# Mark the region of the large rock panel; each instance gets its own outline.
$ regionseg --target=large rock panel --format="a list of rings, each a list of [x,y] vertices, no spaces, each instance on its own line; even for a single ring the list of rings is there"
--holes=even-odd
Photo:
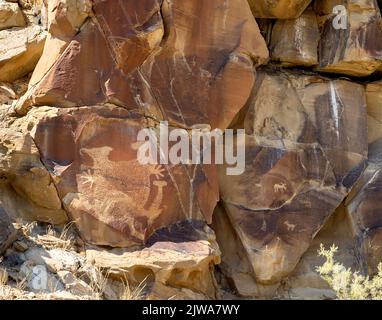
[[[359,181],[346,201],[347,209],[351,218],[355,238],[357,242],[357,251],[361,258],[361,264],[364,271],[371,274],[377,271],[377,266],[382,260],[382,221],[380,211],[382,205],[381,196],[382,175],[381,171],[382,165],[382,115],[380,110],[382,101],[382,82],[375,82],[367,85],[366,89],[369,136],[369,159],[367,168]]]
[[[246,170],[241,176],[226,176],[224,165],[219,172],[221,194],[227,214],[245,249],[258,283],[269,285],[277,283],[292,271],[316,234],[348,193],[364,169],[367,154],[366,105],[364,86],[341,80],[330,80],[314,76],[302,76],[268,71],[259,73],[254,98],[245,117],[244,126],[246,130]]]
[[[76,222],[81,233],[87,241],[101,245],[122,246],[130,246],[136,244],[145,244],[151,235],[157,230],[185,220],[195,220],[210,223],[213,210],[218,199],[217,179],[214,167],[206,165],[144,165],[139,163],[137,156],[139,145],[137,141],[138,132],[143,128],[150,127],[150,122],[140,115],[115,106],[88,107],[69,109],[56,109],[56,115],[42,117],[36,127],[34,138],[39,149],[44,163],[54,177],[59,195],[71,218]]]
[[[172,2],[153,0],[135,2],[103,1],[94,1],[93,9],[95,14],[82,28],[80,33],[73,38],[58,60],[42,79],[16,107],[17,112],[24,113],[30,105],[57,105],[63,107],[69,107],[111,102],[131,110],[139,110],[147,115],[160,119],[168,120],[172,123],[184,127],[191,127],[196,124],[207,123],[214,127],[226,127],[249,98],[254,81],[253,66],[266,61],[268,54],[267,49],[246,1],[227,1],[221,6],[219,0],[207,1],[198,0],[190,2],[177,0]]]

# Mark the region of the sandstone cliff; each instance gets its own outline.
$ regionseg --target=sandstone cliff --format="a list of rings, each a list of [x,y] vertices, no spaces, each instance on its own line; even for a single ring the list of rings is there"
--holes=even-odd
[[[139,298],[153,299],[280,298],[320,299],[336,297],[314,269],[322,262],[316,253],[320,243],[339,245],[341,262],[372,276],[382,258],[381,176],[382,162],[382,28],[381,3],[376,0],[281,0],[142,0],[128,1],[106,0],[0,0],[0,255],[5,284],[27,279],[28,289],[36,294],[49,294],[51,299],[88,297],[119,298],[126,295],[126,284],[139,290]],[[245,150],[245,168],[241,175],[227,175],[227,164],[141,164],[137,159],[137,136],[141,129],[149,128],[158,135],[161,121],[167,121],[171,128],[182,128],[189,134],[193,128],[244,129],[245,141],[238,141]],[[35,266],[47,267],[49,285],[43,290],[35,290],[29,275]]]

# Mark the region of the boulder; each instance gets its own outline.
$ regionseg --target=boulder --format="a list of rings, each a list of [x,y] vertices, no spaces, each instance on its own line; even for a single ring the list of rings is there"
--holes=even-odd
[[[362,0],[339,1],[331,0],[315,1],[315,9],[319,17],[321,33],[321,38],[319,48],[320,63],[318,69],[320,71],[334,73],[342,73],[354,76],[367,76],[371,74],[381,67],[382,61],[382,21],[381,14],[376,1]],[[333,13],[333,8],[337,5],[342,5],[346,10],[345,15],[339,20],[340,16]],[[345,27],[344,29],[337,27],[342,18]]]
[[[314,237],[349,192],[364,169],[367,156],[366,102],[364,86],[344,80],[331,80],[315,76],[280,72],[270,70],[258,74],[257,84],[253,99],[244,118],[244,127],[246,131],[246,147],[245,172],[239,176],[226,176],[225,165],[219,168],[220,191],[229,220],[243,245],[257,282],[264,285],[276,284],[290,273],[294,268]]]
[[[0,201],[0,255],[2,255],[7,249],[9,247],[12,245],[13,241],[15,241],[17,237],[17,232],[12,225],[10,219],[2,207]]]
[[[85,240],[96,244],[122,247],[146,243],[155,231],[183,221],[195,221],[197,227],[201,222],[210,223],[214,207],[218,199],[218,187],[215,167],[207,165],[147,165],[139,163],[137,154],[140,145],[137,141],[138,134],[142,128],[150,127],[149,121],[138,113],[130,112],[123,108],[112,106],[94,106],[69,109],[45,108],[51,110],[42,113],[40,108],[36,108],[29,113],[30,117],[37,112],[41,117],[36,125],[33,137],[41,153],[41,159],[52,176],[63,206],[74,221]],[[184,177],[194,177],[189,180]],[[154,123],[153,130],[157,130]]]
[[[334,244],[338,247],[338,251],[334,256],[335,261],[354,271],[359,269],[357,255],[354,249],[355,242],[352,233],[351,222],[343,204],[342,204],[327,221],[323,227],[314,239],[308,249],[301,258],[295,269],[283,282],[277,291],[277,296],[282,299],[305,300],[332,300],[337,298],[336,293],[320,275],[315,268],[323,265],[325,261],[324,257],[317,255],[321,245],[328,249]]]
[[[82,280],[78,279],[74,274],[68,271],[58,271],[58,276],[63,284],[65,285],[66,290],[76,296],[86,296],[91,297],[95,294],[93,290],[87,283]]]
[[[268,18],[287,19],[291,19],[298,18],[303,12],[311,2],[311,0],[282,0],[278,1],[258,0],[248,0],[251,7],[253,13],[256,18]]]
[[[382,176],[381,172],[382,164],[382,128],[381,124],[382,118],[382,114],[380,110],[382,99],[382,81],[368,84],[366,88],[369,135],[369,159],[367,168],[357,184],[352,191],[346,201],[347,209],[351,219],[353,233],[357,243],[356,248],[360,258],[361,266],[363,271],[372,274],[376,272],[379,263],[382,262],[382,220],[379,212],[382,204],[381,196],[382,192],[380,186],[382,182]]]
[[[57,292],[64,291],[64,285],[52,274],[47,270],[45,266],[41,265],[36,265],[30,261],[25,261],[20,268],[18,276],[20,281],[25,281],[26,286],[31,292],[38,293],[53,293]]]
[[[46,35],[45,31],[39,26],[32,25],[26,28],[18,29],[4,30],[0,31],[0,81],[9,82],[20,78],[26,75],[32,71],[36,65],[42,54]]]
[[[67,221],[66,213],[62,209],[61,201],[58,196],[57,191],[52,181],[50,174],[41,162],[40,158],[40,154],[30,134],[23,130],[31,129],[30,123],[26,118],[13,123],[14,127],[10,128],[0,128],[0,201],[3,207],[10,216],[23,218],[32,221],[36,220],[45,222],[61,224]],[[18,127],[19,122],[26,128]]]
[[[224,128],[228,126],[238,111],[244,106],[250,95],[254,82],[253,66],[265,62],[268,57],[268,52],[264,41],[260,34],[256,23],[245,0],[229,1],[222,7],[219,0],[204,1],[198,0],[192,2],[177,0],[171,2],[155,0],[124,2],[105,0],[96,0],[93,5],[94,16],[83,25],[80,32],[74,36],[60,57],[38,83],[16,107],[17,113],[24,114],[31,105],[53,105],[63,107],[87,106],[101,103],[110,102],[131,110],[139,110],[143,113],[158,120],[167,120],[176,125],[183,127],[191,127],[196,124],[210,124],[212,128]],[[52,62],[49,51],[42,58],[41,64],[52,65],[44,62],[45,58]],[[57,26],[64,30],[64,20],[57,20]],[[97,43],[97,51],[93,48]]]
[[[46,266],[49,271],[55,273],[62,271],[66,271],[74,273],[84,264],[84,258],[80,255],[70,251],[58,248],[54,249],[47,250],[43,248],[39,247],[33,247],[28,250],[24,253],[27,260],[31,261],[37,265],[42,265]]]
[[[270,47],[270,52],[272,60],[278,61],[284,66],[314,66],[318,64],[318,55],[317,51],[320,35],[316,15],[314,11],[309,8],[297,19],[281,20],[277,20],[273,26]]]
[[[177,242],[159,241],[149,247],[139,250],[135,250],[115,249],[107,251],[96,248],[88,248],[86,251],[86,257],[88,261],[98,267],[103,269],[109,273],[110,277],[115,277],[127,280],[131,286],[143,286],[147,294],[157,298],[166,299],[181,299],[187,291],[191,297],[198,298],[203,297],[216,298],[216,287],[213,272],[214,265],[220,262],[220,252],[213,238],[209,240],[204,240],[181,242]],[[174,292],[181,295],[174,296]]]
[[[33,72],[29,85],[32,86],[36,85],[58,59],[70,42],[73,36],[78,33],[81,27],[89,16],[92,6],[89,0],[78,1],[76,0],[54,0],[48,2],[47,11],[47,25],[48,33],[43,52],[43,59],[40,59]]]
[[[14,27],[24,27],[26,24],[26,22],[23,14],[17,3],[15,3],[7,2],[3,0],[1,1],[0,2],[0,30],[2,30]]]

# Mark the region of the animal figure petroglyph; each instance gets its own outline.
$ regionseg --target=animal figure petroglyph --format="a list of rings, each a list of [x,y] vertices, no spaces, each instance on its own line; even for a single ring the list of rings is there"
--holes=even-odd
[[[291,224],[287,221],[284,222],[284,223],[287,227],[288,231],[294,231],[294,230],[296,226],[295,224]]]
[[[281,192],[285,192],[287,189],[287,187],[285,183],[278,183],[280,184],[275,184],[274,187],[274,192],[278,193]]]
[[[84,171],[77,176],[78,188],[80,193],[85,194],[96,204],[93,207],[96,212],[97,218],[106,223],[110,222],[110,220],[118,220],[130,226],[130,234],[141,239],[144,232],[140,227],[136,220],[137,216],[146,217],[147,224],[151,224],[161,213],[163,208],[161,208],[164,196],[163,189],[167,186],[167,182],[163,179],[165,169],[159,165],[141,165],[138,160],[120,161],[111,161],[109,155],[114,150],[110,147],[106,146],[92,149],[84,148],[81,149],[80,154],[84,157],[90,157],[93,163],[90,170],[88,166],[83,166]],[[151,200],[151,194],[155,194],[155,198]],[[152,191],[152,186],[156,186],[156,190]]]

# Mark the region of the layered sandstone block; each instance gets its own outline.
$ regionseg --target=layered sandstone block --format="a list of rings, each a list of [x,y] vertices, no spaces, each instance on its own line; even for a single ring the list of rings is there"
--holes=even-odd
[[[292,271],[316,234],[348,193],[364,169],[367,156],[366,100],[363,86],[345,80],[330,80],[311,75],[288,74],[271,71],[259,73],[253,99],[244,118],[244,125],[246,132],[246,169],[242,176],[226,176],[224,170],[219,171],[221,196],[230,221],[244,248],[257,283],[265,285],[275,285]]]
[[[256,18],[266,18],[289,19],[293,19],[299,17],[308,5],[310,4],[311,0],[284,0],[278,1],[256,0],[248,0],[251,7],[253,13]]]
[[[380,209],[382,205],[381,194],[381,190],[382,176],[381,172],[382,164],[382,139],[382,115],[381,111],[382,95],[382,82],[369,83],[366,88],[367,103],[369,138],[369,162],[367,168],[346,202],[348,211],[350,215],[352,223],[354,236],[356,237],[358,251],[361,257],[361,264],[366,272],[373,273],[377,271],[377,266],[382,260],[382,221],[380,213]]]
[[[1,178],[0,193],[0,201],[4,210],[10,216],[14,218],[20,217],[29,220],[35,220],[55,224],[61,224],[67,222],[67,216],[65,212],[62,208],[61,200],[58,196],[57,191],[49,173],[40,160],[41,155],[33,139],[28,132],[33,126],[33,120],[29,118],[14,122],[12,128],[8,127],[0,128],[0,174]]]
[[[284,66],[310,66],[321,72],[336,73],[360,77],[367,76],[382,68],[382,18],[376,1],[346,1],[325,0],[323,1],[315,1],[313,6],[306,9],[302,15],[295,19],[285,20],[269,21],[270,25],[267,34],[270,38],[270,50],[272,59]]]
[[[336,73],[343,73],[355,76],[366,76],[371,74],[381,66],[382,62],[382,20],[380,11],[376,0],[357,0],[345,1],[325,0],[315,2],[315,8],[320,20],[321,34],[321,39],[319,49],[320,61],[318,70],[322,71]],[[333,8],[338,5],[343,6],[346,10],[344,16],[340,17],[340,10],[337,14],[333,13]],[[341,27],[343,22],[345,26],[344,30]]]
[[[14,30],[9,30],[9,29],[0,31],[0,81],[14,81],[26,75],[30,72],[33,71],[37,63],[41,56],[44,46],[46,34],[44,30],[39,26],[35,25],[31,25],[26,28]]]
[[[211,270],[214,266],[220,262],[220,252],[213,237],[193,241],[179,242],[158,241],[150,247],[142,250],[135,251],[119,249],[115,249],[108,251],[92,248],[86,249],[86,258],[96,266],[107,270],[112,278],[128,280],[131,285],[139,285],[144,281],[146,285],[147,295],[149,299],[212,299],[217,298],[216,283]],[[208,233],[212,234],[212,229]]]
[[[196,1],[192,2],[176,1],[170,3],[152,0],[141,1],[139,5],[135,2],[123,4],[115,1],[95,1],[93,8],[95,15],[84,24],[80,33],[73,38],[60,57],[29,93],[28,97],[17,106],[16,111],[23,114],[30,105],[54,104],[63,107],[70,107],[110,102],[131,110],[138,110],[146,115],[161,120],[167,120],[178,126],[191,127],[196,124],[206,123],[214,127],[225,128],[248,99],[254,82],[253,66],[266,60],[268,53],[255,21],[245,1],[228,1],[225,6],[216,6],[216,1]],[[45,59],[51,60],[48,52],[42,58],[42,65]],[[97,43],[97,49],[94,53],[94,43]],[[165,34],[164,25],[169,33]]]
[[[314,66],[318,64],[318,54],[317,50],[320,38],[318,23],[315,12],[311,9],[307,9],[298,19],[278,20],[275,23],[271,32],[270,53],[273,60],[279,61],[282,65],[289,66]]]
[[[7,2],[3,0],[1,1],[0,2],[0,30],[1,30],[13,27],[23,27],[27,24],[26,23],[24,16],[18,5],[18,3]]]
[[[167,120],[174,126],[189,128],[198,125],[226,128],[249,98],[254,82],[253,67],[267,60],[268,52],[246,1],[229,1],[223,6],[217,6],[217,1],[174,1],[170,3],[154,0],[135,2],[106,1],[96,0],[91,8],[89,2],[57,1],[48,4],[48,38],[43,55],[32,77],[29,90],[16,106],[15,111],[23,115],[34,105],[46,104],[61,108],[48,108],[42,116],[40,108],[34,108],[28,115],[34,117],[33,138],[41,154],[42,161],[52,177],[63,205],[87,242],[121,247],[147,243],[156,231],[186,220],[210,223],[214,207],[219,199],[215,166],[153,165],[141,165],[137,159],[137,134],[143,128],[157,128],[159,120]],[[89,18],[90,9],[95,13]],[[191,231],[197,228],[191,223]]]

